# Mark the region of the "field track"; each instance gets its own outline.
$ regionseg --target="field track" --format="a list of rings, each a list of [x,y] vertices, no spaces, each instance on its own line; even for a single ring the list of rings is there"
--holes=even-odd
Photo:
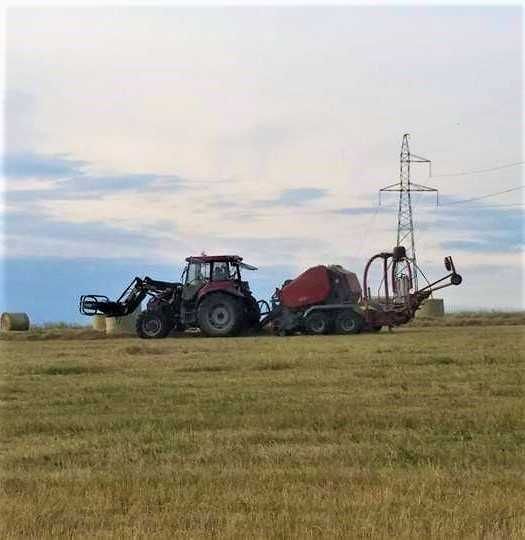
[[[207,339],[190,336],[151,341],[128,338],[106,339],[88,330],[64,330],[4,336],[1,346],[1,501],[0,538],[448,538],[525,538],[525,397],[524,326],[421,327],[354,336]]]

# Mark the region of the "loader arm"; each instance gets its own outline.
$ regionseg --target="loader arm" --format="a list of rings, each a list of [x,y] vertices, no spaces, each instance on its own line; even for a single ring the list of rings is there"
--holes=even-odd
[[[81,313],[88,316],[99,315],[104,315],[112,317],[126,316],[134,312],[137,308],[147,296],[156,296],[167,291],[176,289],[181,284],[154,280],[148,277],[143,278],[135,277],[122,293],[116,301],[111,301],[107,296],[91,294],[80,296],[79,309]]]

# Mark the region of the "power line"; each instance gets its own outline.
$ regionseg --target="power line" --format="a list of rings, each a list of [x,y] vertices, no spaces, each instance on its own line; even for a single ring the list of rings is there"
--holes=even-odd
[[[469,208],[467,209],[473,208],[477,209],[494,208],[500,208],[521,207],[525,207],[525,203],[515,203],[513,204],[504,204],[488,205],[484,205],[480,206],[478,205],[463,207],[461,208]]]
[[[445,177],[452,177],[461,176],[472,175],[499,170],[516,166],[521,165],[525,163],[525,161],[521,161],[512,163],[485,169],[481,169],[454,173],[435,175],[430,175],[434,178]]]
[[[496,208],[519,207],[525,207],[525,203],[506,203],[490,205],[479,205],[465,206],[461,208],[474,208],[478,209],[491,208]],[[447,204],[442,204],[438,207],[430,206],[424,206],[429,210],[435,211],[439,211],[440,208],[448,206]],[[390,206],[386,206],[382,205],[381,207],[377,206],[376,208],[389,209],[393,209],[398,207],[391,205]],[[420,206],[416,203],[413,203],[413,207]],[[370,207],[371,210],[374,207]]]
[[[442,206],[448,206],[456,204],[460,204],[473,201],[484,199],[503,194],[523,189],[525,188],[525,186],[520,186],[497,192],[491,193],[477,197],[456,201],[450,202]]]

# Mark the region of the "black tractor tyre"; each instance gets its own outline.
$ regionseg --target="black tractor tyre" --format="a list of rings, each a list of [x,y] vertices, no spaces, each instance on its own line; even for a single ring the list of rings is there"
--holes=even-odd
[[[145,339],[154,339],[165,338],[170,332],[173,326],[170,322],[161,312],[153,311],[143,311],[138,317],[136,323],[136,332],[139,337]]]
[[[239,333],[243,323],[243,311],[239,301],[235,298],[227,294],[219,293],[208,295],[201,303],[198,309],[198,318],[199,326],[202,332],[211,337],[222,337],[236,335]]]
[[[380,325],[374,325],[370,327],[370,331],[375,332],[380,332],[382,328],[382,326]]]
[[[329,333],[331,329],[331,322],[328,316],[324,312],[319,311],[309,314],[306,318],[305,325],[306,331],[310,334],[317,335],[321,335]]]
[[[336,333],[341,334],[356,334],[360,332],[362,328],[363,324],[363,320],[358,314],[351,310],[346,310],[341,312],[336,316],[335,323],[335,327]]]
[[[259,329],[259,325],[261,317],[261,313],[260,309],[259,304],[256,299],[252,296],[245,299],[245,314],[244,318],[243,325],[247,330],[255,330]]]

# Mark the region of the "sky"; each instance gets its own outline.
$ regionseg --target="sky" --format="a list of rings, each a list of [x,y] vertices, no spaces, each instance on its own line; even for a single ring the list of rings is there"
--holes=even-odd
[[[465,283],[442,292],[448,309],[523,309],[523,189],[523,164],[475,174],[456,174],[499,167],[523,161],[523,99],[522,12],[520,7],[361,7],[121,7],[12,7],[6,11],[5,30],[2,173],[2,282],[0,311],[28,311],[34,321],[87,321],[77,313],[78,296],[83,293],[118,294],[136,274],[178,281],[186,256],[201,253],[238,253],[261,270],[248,276],[258,297],[267,299],[275,287],[314,264],[342,264],[360,275],[369,256],[392,248],[396,239],[396,194],[386,194],[378,207],[378,189],[399,180],[399,154],[403,133],[410,133],[411,151],[432,160],[432,177],[427,165],[413,165],[413,181],[440,189],[440,206],[432,194],[414,194],[417,259],[427,275],[441,278],[443,256],[452,255]],[[469,200],[508,189],[512,192],[473,201]]]

